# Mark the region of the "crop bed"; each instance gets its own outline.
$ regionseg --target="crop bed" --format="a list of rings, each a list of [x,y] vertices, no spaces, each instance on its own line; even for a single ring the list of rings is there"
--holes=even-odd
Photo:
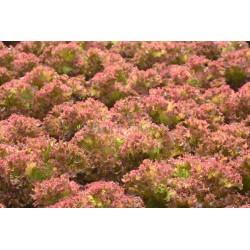
[[[190,207],[250,207],[250,152],[249,148],[250,100],[250,50],[246,42],[37,42],[19,42],[8,46],[0,41],[0,207],[10,207],[95,208]]]

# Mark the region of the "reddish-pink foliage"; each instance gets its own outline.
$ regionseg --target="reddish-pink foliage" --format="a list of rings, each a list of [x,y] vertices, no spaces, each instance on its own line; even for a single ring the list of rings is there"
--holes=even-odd
[[[129,75],[133,72],[134,68],[132,64],[126,63],[119,64],[115,63],[116,64],[106,66],[103,72],[97,73],[91,80],[91,91],[94,97],[99,99],[108,106],[112,106],[116,101],[129,95],[132,95],[136,93],[128,82]]]
[[[152,120],[151,118],[146,111],[145,107],[143,104],[143,100],[144,96],[138,96],[134,97],[130,96],[128,97],[123,99],[116,102],[113,108],[110,109],[110,119],[114,122],[120,125],[127,126],[133,125],[137,125],[142,119],[150,121]]]
[[[29,84],[23,82],[19,80],[14,79],[9,82],[4,83],[0,88],[0,106],[1,110],[0,117],[1,120],[8,118],[11,114],[14,114],[31,115],[31,104],[32,100],[35,96],[36,88],[34,88]]]
[[[250,207],[250,152],[249,148],[250,102],[249,48],[246,42],[238,41],[178,42],[156,41],[152,42],[138,41],[72,41],[23,41],[9,47],[0,42],[0,207],[175,207]]]
[[[43,128],[42,125],[41,121],[30,117],[26,117],[21,115],[12,114],[7,120],[0,121],[0,143],[7,143],[13,145],[20,143],[25,143],[28,137],[29,138],[34,138],[45,135],[46,133]]]
[[[66,174],[58,178],[52,178],[49,180],[44,180],[43,182],[35,184],[34,190],[35,194],[33,198],[35,199],[34,205],[38,207],[44,207],[56,204],[58,202],[66,197],[68,198],[74,196],[76,196],[81,190],[81,186],[74,182],[69,180],[69,176]]]
[[[11,72],[6,68],[4,67],[0,67],[0,85],[1,85],[6,82],[10,81],[12,78]]]
[[[66,103],[59,105],[55,106],[52,110],[46,117],[44,120],[44,124],[45,128],[51,136],[55,136],[61,139],[68,140],[72,138],[76,132],[80,130],[87,122],[88,120],[99,121],[107,119],[108,115],[108,108],[102,103],[91,98],[89,98],[84,102],[78,102],[72,105]]]
[[[105,208],[139,208],[144,207],[143,201],[140,197],[128,196],[124,194],[124,189],[117,184],[113,182],[93,182],[93,183],[86,185],[86,189],[84,191],[73,197],[60,202],[51,207],[73,207],[84,208],[88,207]]]
[[[123,180],[125,184],[127,191],[132,194],[142,197],[146,205],[150,207],[224,207],[231,204],[239,206],[249,202],[249,197],[237,193],[234,189],[243,189],[242,178],[236,170],[229,166],[224,165],[211,158],[209,159],[186,155],[184,158],[170,159],[169,163],[161,162],[154,162],[147,160],[145,160],[138,170],[132,170],[129,174],[125,175]]]
[[[41,54],[41,59],[44,63],[50,67],[54,68],[59,74],[63,74],[76,75],[80,74],[84,72],[85,61],[83,57],[83,51],[80,46],[79,46],[74,42],[72,42],[67,44],[65,43],[59,43],[56,47],[53,45],[49,46],[44,50],[42,56]]]
[[[71,100],[72,92],[71,88],[64,84],[59,80],[55,80],[50,83],[48,83],[38,91],[36,93],[33,99],[32,100],[32,110],[34,117],[38,118],[43,119],[50,110],[55,106],[68,101],[69,103]]]
[[[54,69],[49,67],[43,66],[38,66],[33,70],[25,75],[23,79],[23,82],[30,84],[32,86],[38,87],[37,88],[37,89],[41,89],[43,87],[48,83],[52,82],[55,79],[59,79],[59,76]]]

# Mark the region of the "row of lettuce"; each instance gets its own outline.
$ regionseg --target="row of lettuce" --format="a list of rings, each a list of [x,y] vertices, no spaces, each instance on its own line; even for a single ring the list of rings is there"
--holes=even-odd
[[[246,42],[22,42],[13,47],[7,47],[0,41],[0,207],[183,207],[248,207],[250,203],[250,164],[249,149],[250,95],[249,48]]]

